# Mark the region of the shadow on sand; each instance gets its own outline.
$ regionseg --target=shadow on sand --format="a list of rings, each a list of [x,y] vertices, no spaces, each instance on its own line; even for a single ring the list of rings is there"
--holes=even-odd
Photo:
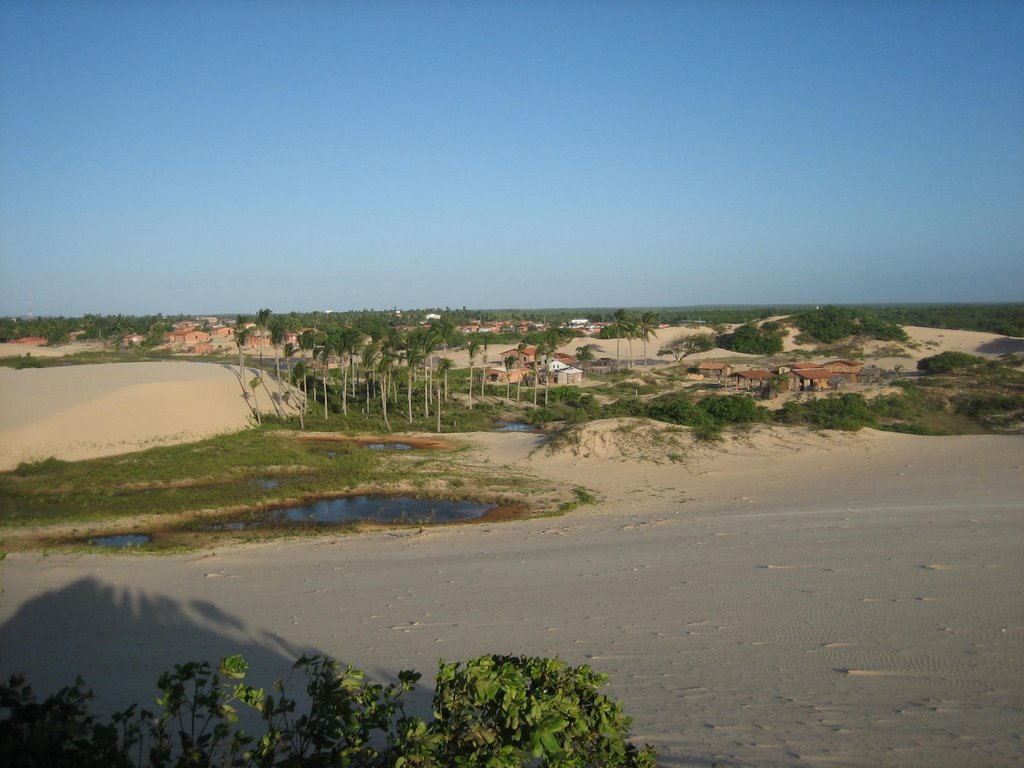
[[[994,339],[981,345],[977,348],[977,352],[985,354],[995,355],[1008,354],[1020,354],[1024,353],[1024,339],[1011,337],[1001,337],[1003,338]]]
[[[268,688],[275,679],[286,676],[299,655],[317,653],[316,649],[292,645],[274,633],[258,629],[204,600],[179,601],[163,596],[149,596],[128,588],[109,585],[88,577],[24,603],[0,628],[0,672],[5,680],[15,673],[25,673],[40,698],[74,681],[79,674],[95,693],[94,712],[105,715],[133,703],[152,709],[158,692],[155,683],[161,673],[190,660],[217,662],[222,657],[240,653],[251,663],[250,682]]]

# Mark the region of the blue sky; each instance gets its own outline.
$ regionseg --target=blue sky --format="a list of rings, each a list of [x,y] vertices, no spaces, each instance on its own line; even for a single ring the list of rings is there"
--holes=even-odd
[[[1024,4],[1013,2],[784,1],[660,2],[226,2],[59,2],[0,2],[0,314],[23,314],[30,295],[35,314],[233,312],[445,306],[516,307],[1024,300]]]

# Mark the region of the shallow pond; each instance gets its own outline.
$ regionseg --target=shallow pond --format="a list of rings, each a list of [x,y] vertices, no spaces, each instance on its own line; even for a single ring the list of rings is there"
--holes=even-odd
[[[501,432],[531,432],[535,431],[533,426],[527,423],[513,421],[499,420],[495,422],[494,431]]]
[[[475,502],[420,499],[409,497],[356,496],[318,500],[298,506],[274,509],[240,520],[227,520],[208,527],[209,531],[241,530],[260,527],[293,524],[318,525],[341,525],[364,521],[406,524],[426,524],[464,521],[481,517],[491,510],[494,506]]]
[[[376,442],[372,443],[366,443],[364,447],[371,450],[390,451],[401,451],[412,450],[413,446],[407,443],[395,442]]]
[[[122,548],[138,547],[151,542],[153,537],[146,534],[120,534],[114,535],[96,537],[89,540],[90,544],[103,547]]]

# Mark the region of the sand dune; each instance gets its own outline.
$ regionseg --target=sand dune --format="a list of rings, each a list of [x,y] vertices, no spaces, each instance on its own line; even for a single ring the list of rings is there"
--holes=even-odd
[[[454,660],[489,652],[554,655],[609,673],[613,693],[635,719],[633,733],[660,748],[663,765],[812,766],[1019,766],[1024,729],[1024,436],[921,437],[864,431],[855,434],[764,428],[736,435],[712,446],[695,444],[684,432],[637,419],[588,424],[578,440],[549,450],[542,435],[512,433],[460,435],[493,470],[586,487],[601,501],[558,518],[254,545],[160,558],[10,554],[0,564],[0,674],[27,670],[38,691],[49,691],[83,673],[108,710],[136,700],[151,704],[156,676],[173,662],[244,652],[253,663],[253,681],[267,685],[303,651],[331,654],[383,678],[405,667],[431,674],[439,657]],[[132,371],[135,365],[0,372],[0,446],[8,463],[25,444],[89,454],[244,425],[247,410],[233,372],[216,366],[158,363]]]
[[[155,445],[191,441],[222,432],[244,429],[253,416],[234,367],[214,364],[168,362],[149,362],[16,370],[0,367],[0,471],[11,469],[20,462],[50,457],[73,460],[124,453]],[[262,390],[257,393],[263,411],[273,410],[268,392]]]

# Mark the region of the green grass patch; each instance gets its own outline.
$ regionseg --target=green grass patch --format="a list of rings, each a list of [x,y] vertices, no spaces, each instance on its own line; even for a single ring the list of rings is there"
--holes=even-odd
[[[275,497],[298,497],[345,490],[359,485],[395,483],[409,474],[402,463],[390,461],[379,453],[340,442],[330,452],[306,445],[292,433],[272,429],[244,431],[191,444],[154,448],[133,454],[79,462],[65,462],[53,459],[21,465],[13,472],[0,475],[0,525],[45,524],[145,515],[172,514],[186,511],[262,504]]]

